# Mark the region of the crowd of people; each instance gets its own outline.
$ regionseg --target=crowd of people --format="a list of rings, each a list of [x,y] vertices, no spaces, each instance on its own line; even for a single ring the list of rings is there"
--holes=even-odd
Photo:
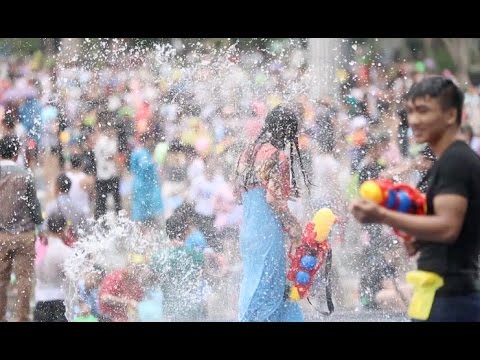
[[[303,226],[320,207],[330,207],[339,218],[332,245],[339,255],[335,260],[335,301],[343,306],[405,311],[408,291],[403,276],[414,264],[403,253],[400,243],[387,225],[369,223],[360,226],[349,213],[349,205],[364,180],[386,177],[416,185],[431,167],[436,155],[430,148],[414,143],[408,121],[407,90],[427,75],[428,69],[421,73],[411,63],[351,62],[337,72],[335,95],[312,99],[307,91],[311,83],[304,49],[293,48],[287,56],[274,56],[258,51],[194,51],[180,59],[169,53],[145,55],[144,63],[129,64],[127,52],[118,64],[96,68],[81,63],[40,67],[30,58],[5,58],[0,61],[0,109],[1,131],[0,189],[2,201],[0,216],[0,319],[14,318],[8,311],[13,308],[17,321],[64,321],[72,286],[62,267],[75,248],[106,215],[126,216],[138,226],[140,236],[149,237],[164,229],[169,251],[129,252],[121,268],[98,263],[80,279],[74,279],[75,299],[79,299],[68,320],[85,321],[132,321],[269,320],[301,320],[300,307],[277,309],[285,297],[281,288],[268,286],[286,265],[282,239],[284,230],[294,243],[300,239]],[[460,137],[480,155],[480,95],[478,85],[467,86],[462,112],[458,114]],[[17,289],[13,307],[6,304],[11,284]],[[251,241],[261,232],[271,243]],[[344,284],[360,273],[352,289]],[[253,306],[269,301],[269,308]],[[307,309],[304,316],[316,319]],[[267,196],[257,186],[267,188]],[[30,309],[33,294],[33,319]],[[271,214],[270,206],[281,221]]]

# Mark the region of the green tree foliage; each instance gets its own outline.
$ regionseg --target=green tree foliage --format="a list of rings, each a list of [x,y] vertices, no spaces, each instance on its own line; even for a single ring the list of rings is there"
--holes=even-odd
[[[7,56],[13,55],[22,56],[26,56],[34,54],[37,50],[43,50],[44,46],[43,41],[39,38],[0,38],[0,55]]]

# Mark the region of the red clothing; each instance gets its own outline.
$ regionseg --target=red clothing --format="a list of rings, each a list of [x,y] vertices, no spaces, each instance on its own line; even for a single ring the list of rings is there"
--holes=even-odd
[[[289,197],[291,193],[290,178],[290,170],[288,158],[284,151],[279,150],[269,143],[259,146],[256,156],[255,165],[254,183],[258,183],[263,187],[267,188],[268,182],[272,176],[279,176],[278,180],[280,187],[281,194],[285,199]],[[248,149],[242,154],[240,162],[243,169],[248,168],[247,160],[250,149]],[[277,166],[279,168],[272,169]]]
[[[99,304],[100,312],[108,317],[113,321],[128,321],[128,317],[127,308],[124,306],[115,306],[102,302],[102,296],[107,294],[131,300],[141,301],[144,296],[144,292],[138,281],[134,279],[129,279],[127,275],[127,270],[123,269],[114,271],[106,276],[100,285],[99,296]]]

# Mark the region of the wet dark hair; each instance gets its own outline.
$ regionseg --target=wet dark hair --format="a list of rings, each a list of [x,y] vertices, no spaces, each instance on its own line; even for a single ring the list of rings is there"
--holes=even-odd
[[[278,105],[268,113],[263,127],[259,135],[251,147],[247,159],[247,167],[243,185],[246,189],[252,179],[254,171],[254,164],[258,150],[262,144],[270,143],[278,149],[281,150],[285,149],[286,145],[290,144],[290,165],[292,176],[292,183],[295,194],[298,194],[298,190],[294,170],[294,145],[300,164],[300,166],[307,189],[309,190],[310,182],[305,171],[300,154],[298,143],[298,131],[299,119],[295,110],[282,105]],[[238,171],[238,163],[237,164]]]
[[[56,180],[56,185],[60,192],[64,193],[68,193],[71,187],[72,182],[71,181],[69,177],[64,173],[63,173],[59,175]]]
[[[56,234],[58,234],[62,232],[65,228],[67,224],[67,222],[64,216],[59,212],[55,212],[51,214],[50,215],[47,220],[47,224],[48,230]]]
[[[279,149],[284,149],[287,142],[291,143],[294,142],[297,137],[298,131],[298,122],[299,120],[296,111],[290,108],[279,105],[269,112],[265,120],[265,123],[261,135],[267,133],[271,143]]]
[[[11,135],[7,135],[0,139],[0,156],[4,159],[12,159],[16,156],[18,155],[20,144],[18,139],[17,136]]]
[[[454,107],[457,111],[456,121],[457,125],[461,124],[462,111],[464,99],[464,94],[452,80],[443,76],[435,75],[437,76],[430,76],[423,79],[417,83],[413,84],[406,96],[406,101],[411,100],[413,101],[418,98],[429,96],[435,98],[437,98],[443,110],[446,110]]]

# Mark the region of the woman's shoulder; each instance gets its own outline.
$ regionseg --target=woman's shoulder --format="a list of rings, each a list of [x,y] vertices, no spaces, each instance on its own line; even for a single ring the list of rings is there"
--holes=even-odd
[[[279,162],[283,161],[287,159],[287,157],[286,153],[282,150],[280,150],[275,147],[271,144],[270,143],[266,143],[261,145],[257,153],[257,155],[256,159],[259,160],[263,160],[276,159],[277,155]]]

